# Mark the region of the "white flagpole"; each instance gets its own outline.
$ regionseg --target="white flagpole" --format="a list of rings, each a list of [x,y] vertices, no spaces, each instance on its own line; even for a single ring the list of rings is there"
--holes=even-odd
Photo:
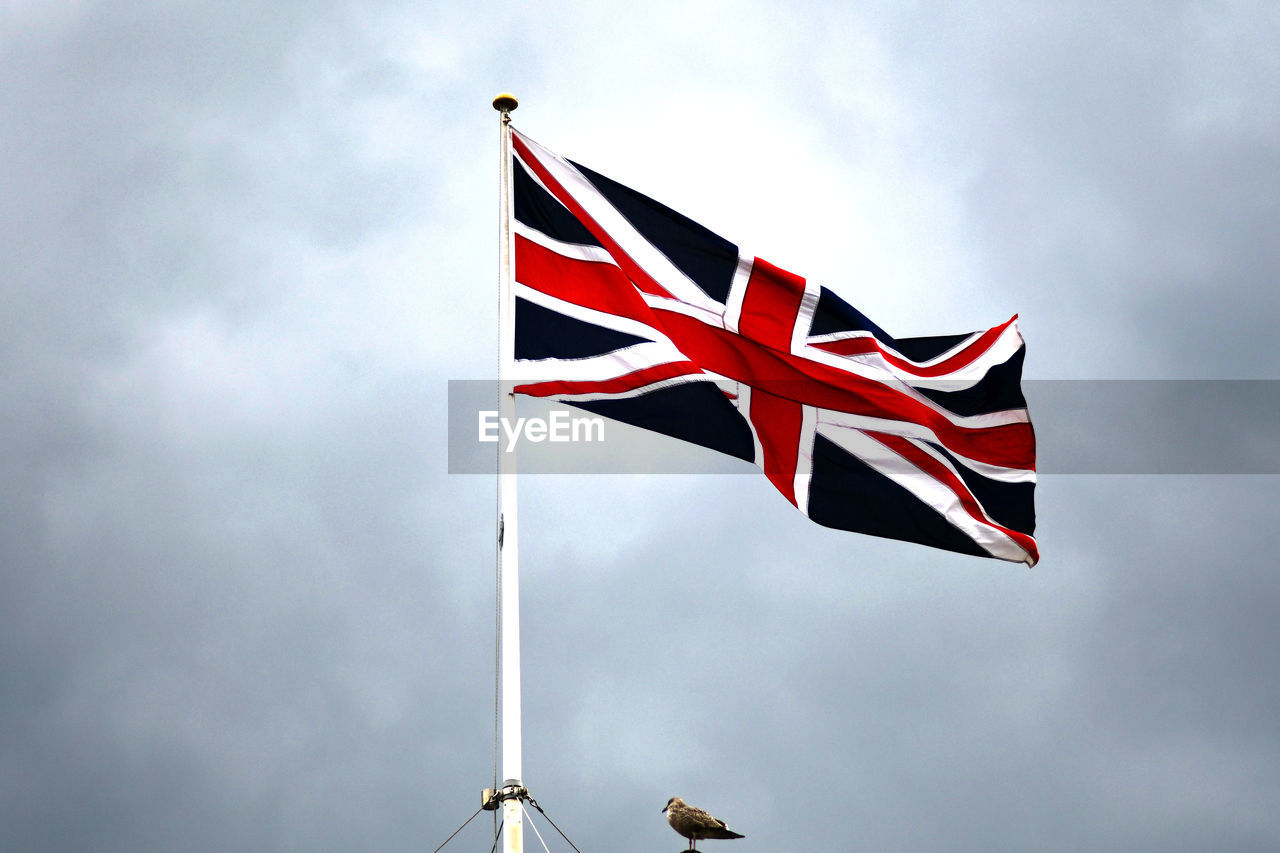
[[[501,600],[499,604],[501,627],[500,671],[501,677],[502,787],[499,793],[503,806],[503,853],[523,853],[523,801],[527,794],[522,782],[520,642],[516,457],[513,450],[508,452],[499,444],[499,543]],[[504,384],[504,367],[514,363],[514,295],[513,280],[511,144],[510,112],[517,107],[518,101],[508,93],[494,98],[493,107],[501,113],[500,290],[499,325],[499,410],[502,423],[516,423],[514,395]]]

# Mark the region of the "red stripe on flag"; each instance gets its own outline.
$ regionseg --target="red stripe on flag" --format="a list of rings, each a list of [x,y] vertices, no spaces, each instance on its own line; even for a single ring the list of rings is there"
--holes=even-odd
[[[750,397],[750,410],[748,414],[758,436],[763,452],[762,467],[767,477],[792,504],[798,506],[794,486],[803,414],[801,404],[758,390],[753,390]]]
[[[840,355],[859,355],[879,352],[889,363],[902,370],[921,377],[936,377],[960,370],[986,353],[1012,323],[1018,319],[1016,315],[1004,323],[988,330],[958,352],[937,364],[922,366],[885,350],[874,336],[862,336],[810,344],[818,349]]]
[[[643,298],[618,267],[611,263],[567,257],[517,234],[515,242],[516,276],[518,283],[542,293],[580,306],[645,324],[658,329],[658,323]]]
[[[804,292],[805,279],[757,257],[753,263],[751,274],[746,288],[738,328],[741,335],[771,348],[786,352],[790,352],[794,326]]]
[[[622,249],[606,230],[601,227],[570,192],[561,185],[524,142],[518,133],[512,132],[512,142],[525,164],[534,171],[549,191],[568,208],[571,212],[605,248],[631,280],[634,286],[647,293],[668,298],[674,297],[654,279]]]
[[[661,364],[602,380],[558,380],[517,385],[512,392],[535,397],[569,396],[599,393],[608,394],[624,393],[666,380],[686,376],[699,375],[703,372],[693,362],[679,361]]]
[[[823,364],[761,346],[755,342],[687,316],[655,307],[653,313],[676,347],[704,369],[799,403],[863,416],[890,419],[928,427],[949,450],[976,461],[1016,469],[1035,470],[1035,442],[1031,424],[1023,422],[987,427],[962,427],[951,422],[943,413],[895,388]]]

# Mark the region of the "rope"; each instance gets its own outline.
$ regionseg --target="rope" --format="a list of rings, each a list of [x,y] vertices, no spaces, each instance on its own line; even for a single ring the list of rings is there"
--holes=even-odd
[[[504,822],[497,822],[495,815],[495,822],[498,823],[490,853],[495,853],[501,834]]]
[[[545,853],[550,853],[549,849],[528,812],[522,805],[521,809],[528,821],[529,826],[533,829],[539,841],[543,846]]]
[[[546,813],[537,801],[529,796],[528,801],[542,816],[546,818],[551,825],[570,846],[577,853],[583,853],[565,834]],[[537,832],[535,826],[535,833]]]
[[[483,810],[483,806],[479,809],[460,826],[442,843],[432,853],[438,853],[446,845],[468,824]]]

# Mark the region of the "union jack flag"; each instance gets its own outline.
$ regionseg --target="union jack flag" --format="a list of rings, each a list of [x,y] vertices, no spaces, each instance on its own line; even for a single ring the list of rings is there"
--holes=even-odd
[[[793,505],[820,525],[1033,565],[1038,559],[1034,533],[1035,438],[1019,383],[1025,349],[1015,318],[988,330],[966,335],[895,339],[827,289],[751,255],[683,215],[615,181],[561,157],[513,129],[515,341],[517,392],[561,401],[604,416],[698,444],[755,463]]]

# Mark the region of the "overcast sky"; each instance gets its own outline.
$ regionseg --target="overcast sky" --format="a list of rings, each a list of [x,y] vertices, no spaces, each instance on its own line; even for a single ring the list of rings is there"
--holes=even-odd
[[[759,255],[828,286],[899,337],[967,332],[1020,314],[1030,380],[1029,395],[1048,470],[1038,488],[1040,564],[1033,569],[819,528],[793,510],[761,476],[541,476],[521,480],[526,785],[583,853],[679,850],[658,809],[674,794],[712,810],[748,837],[703,850],[1102,851],[1277,850],[1280,838],[1280,584],[1273,539],[1280,522],[1275,383],[1253,383],[1247,403],[1219,394],[1129,406],[1120,379],[1280,380],[1280,7],[1273,2],[688,2],[524,4],[298,0],[208,3],[7,0],[0,10],[0,848],[17,851],[430,851],[471,814],[493,779],[494,480],[448,472],[448,381],[492,378],[496,364],[497,92],[517,93],[516,124],[534,140],[671,205]],[[1163,448],[1160,465],[1082,467],[1122,474],[1072,474],[1076,448]],[[488,850],[494,826],[485,814],[445,849]],[[1123,417],[1096,417],[1051,388],[1107,400]],[[1216,468],[1223,446],[1247,461]]]

